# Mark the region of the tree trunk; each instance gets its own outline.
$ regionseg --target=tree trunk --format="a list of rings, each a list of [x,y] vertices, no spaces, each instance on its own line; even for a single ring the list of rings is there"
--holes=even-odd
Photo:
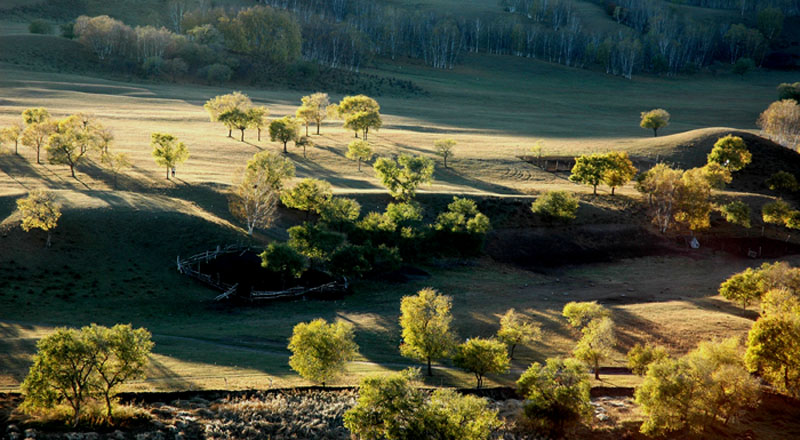
[[[482,386],[482,376],[476,373],[477,383],[477,389],[480,389]]]
[[[110,425],[113,421],[112,410],[112,406],[110,397],[110,393],[106,390],[104,393],[105,400],[107,409],[107,419]]]
[[[361,161],[360,157],[357,161],[358,165],[358,170],[360,173],[361,166],[360,168]]]
[[[283,150],[284,154],[288,154],[287,147],[287,142],[289,141],[285,142],[284,142],[283,146],[284,146]]]
[[[594,367],[594,371],[595,379],[598,380],[600,379],[599,372],[599,362],[596,362]]]
[[[166,176],[167,180],[170,180],[169,176],[170,168],[171,167],[166,167]]]
[[[244,142],[244,135],[245,129],[240,129],[241,131],[241,141]]]
[[[448,168],[447,161],[447,157],[446,153],[443,157],[443,161],[445,169],[446,168]]]
[[[309,134],[309,124],[310,123],[306,122],[305,127],[305,135],[308,136]]]
[[[15,155],[19,155],[18,150],[18,140],[15,140]]]
[[[232,137],[232,129],[229,128],[229,130],[228,137]]]
[[[427,358],[427,372],[428,376],[432,376],[433,374],[432,375],[431,361],[431,357]]]
[[[514,351],[515,351],[516,344],[512,344],[509,351],[509,359],[512,360],[513,360]]]
[[[316,124],[316,134],[319,135],[320,133],[320,125],[321,125],[319,121]]]
[[[46,247],[49,248],[51,247],[51,239],[52,233],[49,229],[47,232],[47,236]]]
[[[261,128],[257,128],[257,139],[259,143],[261,140]]]
[[[71,177],[75,178],[76,176],[75,177],[74,165],[72,164],[70,164]]]
[[[613,196],[615,193],[615,187],[612,186],[611,190],[612,189],[611,195]]]
[[[37,147],[36,151],[37,155],[37,164],[41,164],[40,157],[40,147]]]
[[[304,143],[303,148],[303,158],[306,159],[306,146]]]
[[[593,195],[595,195],[596,197],[597,193],[596,191],[597,185],[593,185]]]
[[[655,128],[653,129],[654,133],[654,137],[657,137],[657,128]]]

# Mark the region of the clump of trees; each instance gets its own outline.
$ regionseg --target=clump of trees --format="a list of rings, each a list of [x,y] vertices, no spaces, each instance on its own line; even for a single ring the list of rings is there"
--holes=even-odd
[[[315,93],[301,98],[302,105],[296,110],[296,117],[304,122],[306,130],[306,136],[308,136],[308,128],[310,123],[315,123],[316,127],[316,134],[319,135],[322,122],[328,117],[331,112],[329,97],[327,93]]]
[[[54,195],[50,192],[39,190],[33,190],[25,197],[17,200],[17,208],[19,211],[22,219],[21,224],[22,229],[27,232],[33,229],[40,229],[47,233],[46,247],[50,248],[52,240],[52,232],[56,227],[61,216],[61,205],[55,201]]]
[[[62,404],[70,408],[73,426],[77,426],[87,406],[97,400],[102,400],[105,405],[107,421],[113,423],[113,409],[114,399],[121,385],[130,380],[143,377],[153,343],[149,332],[144,328],[134,329],[129,325],[118,324],[110,328],[94,324],[80,329],[59,328],[38,342],[32,365],[21,387],[24,397],[21,409],[31,414],[52,409]]]
[[[304,378],[313,382],[320,383],[324,386],[343,372],[347,361],[351,361],[358,352],[358,346],[354,341],[354,337],[352,325],[341,321],[329,324],[324,319],[317,319],[307,323],[300,323],[295,326],[288,347],[292,354],[289,361],[290,367]]]
[[[487,400],[479,397],[464,395],[448,389],[439,389],[430,394],[413,385],[418,373],[412,370],[380,376],[376,375],[364,378],[360,383],[358,403],[344,414],[344,425],[355,437],[367,439],[380,438],[403,440],[426,438],[460,439],[469,440],[484,440],[489,438],[493,431],[502,426],[496,411],[489,409]]]
[[[615,188],[623,185],[630,181],[636,174],[637,170],[633,165],[626,152],[610,152],[604,154],[600,153],[596,153],[589,155],[583,155],[576,158],[576,162],[571,172],[569,179],[574,182],[586,184],[593,186],[593,194],[597,196],[597,186],[601,183],[605,183],[610,187],[614,196]]]
[[[588,419],[591,414],[589,379],[580,362],[573,359],[547,359],[546,364],[534,363],[522,374],[517,382],[517,387],[520,394],[525,396],[524,413],[532,428],[553,438],[560,438],[576,425]]]
[[[698,432],[715,422],[729,423],[738,417],[742,409],[756,406],[759,400],[759,383],[747,370],[742,356],[740,342],[736,337],[728,340],[703,342],[694,350],[682,358],[676,359],[666,356],[652,362],[648,368],[643,383],[635,390],[635,399],[646,416],[640,432],[650,435],[661,435],[674,431],[686,430]]]
[[[800,146],[800,105],[796,99],[783,99],[782,100],[774,102],[760,115],[757,121],[758,126],[764,134],[774,141],[788,148],[795,150]]]
[[[342,118],[344,122],[344,128],[350,129],[354,131],[356,138],[358,134],[361,131],[363,140],[367,140],[368,134],[370,129],[378,130],[382,125],[382,120],[380,114],[380,106],[376,100],[365,95],[357,95],[355,96],[347,96],[342,99],[335,110],[336,114]]]
[[[739,170],[751,162],[751,155],[741,137],[725,136],[717,141],[709,156],[705,166],[684,171],[660,163],[637,177],[636,189],[648,197],[648,202],[653,212],[654,221],[663,234],[672,226],[673,222],[686,226],[692,232],[710,227],[710,214],[715,208],[712,197],[712,190],[721,188],[732,181],[731,173]],[[722,209],[726,216],[736,224],[746,225],[749,221],[749,217],[739,205],[731,205]]]

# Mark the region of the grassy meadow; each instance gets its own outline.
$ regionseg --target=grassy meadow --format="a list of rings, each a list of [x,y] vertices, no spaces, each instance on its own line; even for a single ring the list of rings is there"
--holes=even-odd
[[[539,321],[546,332],[543,342],[521,349],[510,374],[490,378],[491,383],[509,385],[531,361],[569,353],[575,339],[559,312],[571,300],[599,300],[613,309],[621,343],[609,366],[624,366],[624,352],[635,343],[652,339],[681,354],[710,337],[746,334],[756,315],[717,297],[716,288],[726,277],[753,263],[718,254],[656,256],[533,272],[483,258],[467,263],[445,262],[425,268],[432,277],[399,285],[371,279],[357,284],[352,295],[335,302],[309,301],[282,302],[253,307],[234,307],[211,302],[216,293],[177,273],[174,258],[230,243],[257,243],[285,236],[284,229],[300,220],[285,212],[276,227],[249,239],[227,209],[226,190],[235,171],[259,150],[279,151],[282,146],[248,130],[245,143],[229,137],[223,125],[210,122],[201,105],[210,97],[239,89],[270,109],[271,118],[293,113],[306,91],[135,82],[35,69],[42,56],[28,51],[26,42],[55,47],[63,41],[57,37],[25,35],[12,26],[0,38],[3,61],[0,65],[0,127],[19,120],[22,109],[46,106],[56,118],[85,111],[114,131],[114,150],[128,153],[134,165],[120,176],[115,190],[112,176],[92,161],[78,168],[77,179],[70,178],[68,167],[35,163],[35,152],[21,145],[19,157],[5,144],[0,165],[0,391],[15,390],[26,373],[36,340],[55,326],[126,322],[151,329],[156,345],[148,379],[130,385],[137,390],[270,387],[304,383],[288,367],[287,340],[295,323],[318,318],[346,320],[354,325],[361,353],[342,383],[352,383],[365,373],[399,369],[415,364],[399,355],[399,299],[429,285],[453,296],[456,330],[462,338],[494,334],[499,316],[512,306]],[[434,183],[420,192],[531,199],[531,194],[562,187],[586,194],[592,191],[518,160],[536,140],[544,140],[545,155],[572,155],[595,151],[624,150],[645,158],[671,154],[678,145],[689,149],[698,137],[725,133],[728,129],[753,130],[759,113],[776,97],[775,86],[794,77],[786,73],[749,73],[744,79],[727,73],[677,78],[643,76],[630,80],[520,58],[472,55],[452,71],[439,71],[411,64],[383,65],[369,72],[413,81],[429,93],[421,97],[378,97],[385,126],[368,138],[380,156],[410,153],[432,156],[434,140],[448,136],[458,142],[449,170],[437,166]],[[289,156],[297,166],[297,178],[314,177],[331,181],[337,191],[360,199],[366,208],[380,209],[380,201],[388,200],[369,165],[360,170],[343,156],[353,134],[341,128],[340,121],[327,121],[306,158],[291,144]],[[45,249],[43,234],[21,232],[15,212],[15,199],[33,188],[52,188],[65,208],[51,249]],[[170,132],[186,143],[192,155],[169,182],[151,158],[150,133]],[[639,112],[657,107],[669,109],[673,121],[658,138],[638,126]],[[445,364],[429,384],[470,385],[472,377]],[[601,383],[610,386],[630,386],[636,378],[609,374]],[[630,185],[620,191],[623,196],[635,197]],[[71,53],[67,43],[58,57]]]

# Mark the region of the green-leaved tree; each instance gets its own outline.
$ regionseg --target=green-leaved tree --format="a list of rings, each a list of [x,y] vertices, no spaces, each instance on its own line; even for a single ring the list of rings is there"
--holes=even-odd
[[[291,368],[307,380],[325,385],[343,373],[347,362],[352,360],[358,352],[358,346],[355,342],[352,325],[341,321],[329,324],[323,319],[317,319],[307,323],[300,323],[295,326],[288,347],[292,354],[289,361]]]
[[[417,295],[402,297],[400,323],[402,330],[403,342],[400,347],[401,355],[427,362],[427,375],[432,376],[431,361],[448,357],[455,346],[455,337],[450,327],[452,320],[451,309],[452,305],[451,298],[440,294],[432,288],[426,288],[419,291]]]

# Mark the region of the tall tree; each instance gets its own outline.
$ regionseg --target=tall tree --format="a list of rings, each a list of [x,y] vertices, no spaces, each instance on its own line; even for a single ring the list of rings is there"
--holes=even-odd
[[[395,160],[384,158],[379,158],[374,165],[374,169],[380,181],[389,191],[393,198],[403,201],[409,201],[415,196],[417,187],[422,184],[431,182],[434,170],[434,165],[432,160],[422,156],[414,156],[402,154]]]
[[[517,345],[530,343],[541,340],[542,334],[540,326],[524,318],[522,314],[516,312],[512,307],[500,318],[500,328],[497,334],[498,339],[508,346],[510,360],[513,359],[515,349]]]
[[[596,153],[589,155],[583,155],[575,158],[575,164],[572,169],[569,179],[573,182],[587,184],[593,186],[593,195],[597,194],[596,189],[602,180],[608,168],[608,159],[605,154]]]
[[[169,181],[170,175],[170,170],[188,159],[189,155],[188,149],[183,142],[179,142],[175,136],[163,133],[151,133],[151,145],[153,148],[152,155],[157,164],[166,168],[166,177]]]
[[[605,184],[611,187],[611,194],[614,195],[616,187],[625,185],[636,175],[637,171],[626,152],[610,152],[605,155],[607,164],[602,180]]]
[[[665,164],[659,163],[648,171],[640,175],[636,184],[637,190],[647,195],[650,206],[654,208],[655,213],[654,220],[657,224],[660,231],[664,234],[670,226],[674,215],[674,207],[681,183],[682,172],[672,168]]]
[[[434,142],[435,151],[443,160],[443,167],[448,168],[447,162],[448,158],[453,157],[453,151],[452,151],[456,144],[456,141],[452,139],[439,139]]]
[[[25,399],[22,406],[24,410],[33,411],[39,408],[51,408],[64,400],[72,410],[72,425],[77,426],[84,406],[93,394],[98,378],[93,374],[97,347],[90,343],[83,333],[75,329],[59,328],[53,333],[37,341],[37,352],[33,358],[33,364],[21,386]]]
[[[358,165],[358,170],[360,173],[361,166],[361,162],[370,160],[373,156],[373,150],[370,144],[364,140],[354,140],[348,144],[348,150],[346,154],[347,159],[356,160]]]
[[[291,368],[306,379],[324,385],[343,373],[346,363],[354,358],[358,351],[358,346],[355,342],[352,325],[341,321],[329,324],[324,319],[317,319],[307,323],[300,323],[295,326],[288,347],[292,354],[289,361]]]
[[[248,235],[252,235],[255,227],[266,228],[272,224],[276,211],[283,180],[294,175],[294,166],[282,157],[266,152],[258,153],[248,162],[248,166],[238,172],[234,181],[234,185],[229,196],[229,208],[232,214],[246,223]]]
[[[56,124],[50,121],[50,116],[48,111],[43,108],[32,108],[23,111],[22,115],[25,126],[20,139],[22,144],[36,151],[36,156],[37,164],[41,164],[40,155],[41,149],[45,146],[49,137],[57,128]]]
[[[22,135],[24,128],[20,123],[14,123],[0,130],[0,143],[9,142],[14,142],[14,153],[18,156],[18,145],[22,138]]]
[[[85,159],[87,154],[92,150],[99,149],[98,138],[96,134],[90,126],[91,120],[84,120],[78,115],[73,115],[58,122],[57,128],[54,134],[49,137],[46,147],[48,155],[48,161],[53,164],[60,164],[69,165],[72,177],[75,177],[75,167]]]
[[[357,133],[361,130],[363,139],[367,141],[370,128],[377,130],[382,126],[382,120],[378,112],[366,111],[361,111],[349,114],[345,118],[344,127],[355,131],[358,138]]]
[[[269,130],[271,141],[279,141],[283,143],[283,150],[284,154],[288,154],[287,147],[287,143],[296,139],[298,135],[299,128],[296,119],[289,116],[286,116],[282,118],[273,120],[269,126]]]
[[[314,94],[302,97],[302,105],[297,111],[297,117],[305,121],[306,123],[306,135],[308,135],[308,125],[310,122],[314,122],[316,126],[316,134],[320,135],[320,128],[322,121],[328,117],[329,113],[328,109],[331,104],[327,93],[314,93]]]
[[[249,124],[249,128],[253,128],[257,130],[257,141],[260,142],[261,140],[261,133],[264,128],[268,126],[267,119],[269,112],[268,108],[264,106],[258,106],[250,108],[247,112]]]
[[[56,228],[58,221],[61,216],[61,205],[56,202],[52,193],[40,190],[32,190],[27,197],[17,200],[17,207],[21,214],[22,219],[21,224],[22,229],[27,232],[34,228],[44,230],[47,234],[47,238],[46,247],[50,248],[51,242],[52,230]]]
[[[665,109],[655,109],[641,113],[640,127],[647,129],[652,129],[654,133],[654,136],[657,136],[657,131],[661,128],[665,128],[669,123],[670,119],[670,115]]]
[[[307,149],[315,147],[315,144],[312,139],[308,136],[301,136],[297,138],[296,137],[295,141],[295,146],[303,149],[303,158],[305,159],[307,156]]]
[[[440,294],[432,288],[426,288],[419,291],[417,295],[402,297],[400,323],[402,330],[403,342],[399,348],[403,356],[425,361],[427,365],[427,376],[432,376],[431,361],[449,356],[455,345],[455,338],[450,326],[452,319],[451,311],[452,303],[451,298]]]
[[[582,336],[573,351],[574,357],[590,366],[594,372],[595,378],[599,380],[599,366],[601,361],[609,357],[616,342],[614,334],[614,326],[613,322],[609,317],[591,320],[588,325],[582,329]]]
[[[99,378],[98,385],[106,406],[106,415],[109,422],[113,421],[112,401],[120,386],[129,380],[144,377],[151,350],[154,345],[152,341],[150,332],[143,328],[133,329],[130,324],[118,324],[110,328],[93,324],[81,330],[96,355],[93,362],[94,370]]]

